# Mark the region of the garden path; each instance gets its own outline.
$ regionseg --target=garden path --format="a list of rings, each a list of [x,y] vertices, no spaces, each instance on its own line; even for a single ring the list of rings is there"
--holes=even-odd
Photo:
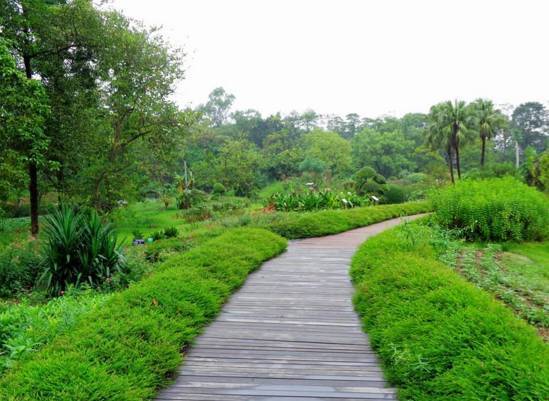
[[[186,357],[174,384],[159,394],[157,400],[216,401],[243,401],[396,400],[396,391],[387,386],[378,361],[368,342],[352,304],[353,287],[350,282],[348,272],[351,259],[358,246],[369,237],[400,223],[402,219],[394,219],[332,236],[291,241],[287,252],[263,264],[260,270],[251,274],[245,284],[227,303],[218,317],[198,339]]]

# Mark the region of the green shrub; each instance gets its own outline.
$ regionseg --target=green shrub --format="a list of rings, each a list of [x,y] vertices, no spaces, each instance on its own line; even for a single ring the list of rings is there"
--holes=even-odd
[[[451,229],[461,229],[467,239],[489,241],[524,240],[536,240],[546,238],[549,232],[549,202],[543,194],[511,177],[474,181],[466,180],[458,182],[455,186],[445,188],[432,193],[432,199],[436,221],[444,227]]]
[[[226,191],[226,189],[224,185],[218,182],[216,182],[213,186],[212,190],[213,194],[220,195],[224,194]]]
[[[7,214],[0,206],[0,233],[2,233],[6,231],[8,225],[7,222]]]
[[[213,217],[213,211],[209,206],[205,205],[199,205],[186,210],[183,210],[178,213],[178,217],[183,218],[186,222],[190,223],[202,221],[210,219]]]
[[[176,200],[176,204],[178,209],[189,209],[205,202],[207,198],[207,194],[201,190],[195,189],[188,189],[177,194]]]
[[[351,274],[356,287],[355,304],[373,346],[383,362],[386,375],[392,384],[399,386],[399,400],[492,400],[539,401],[547,399],[549,378],[549,349],[535,331],[490,295],[469,283],[449,268],[436,260],[436,253],[430,244],[429,228],[420,226],[408,227],[409,235],[401,228],[384,233],[369,240],[359,249],[352,262]]]
[[[141,230],[137,229],[136,229],[132,231],[133,239],[135,240],[144,239],[144,236]]]
[[[344,193],[337,193],[326,190],[321,191],[308,191],[304,193],[277,193],[272,196],[268,202],[268,206],[272,206],[279,211],[310,211],[324,209],[344,209],[367,205],[370,201],[366,198],[364,198],[350,192]]]
[[[384,205],[356,208],[344,210],[327,210],[315,212],[301,213],[286,213],[274,214],[273,218],[267,219],[263,222],[258,220],[255,224],[273,231],[287,238],[293,239],[320,236],[337,233],[379,222],[385,220],[403,215],[411,215],[430,211],[431,207],[428,202],[422,201],[391,205]]]
[[[376,172],[373,168],[366,166],[359,170],[354,176],[355,187],[358,194],[361,195],[373,195],[380,196],[384,193],[386,181],[384,177]]]
[[[216,202],[212,202],[210,205],[213,212],[231,212],[243,209],[249,206],[250,202],[248,198],[234,197],[222,197]]]
[[[172,238],[177,237],[178,233],[178,229],[177,228],[172,226],[173,227],[171,227],[164,229],[164,237],[167,238]]]
[[[126,290],[113,294],[100,308],[96,308],[80,318],[76,325],[68,332],[55,338],[52,342],[8,371],[0,381],[0,399],[24,401],[78,401],[101,400],[136,401],[153,399],[158,388],[168,383],[171,376],[176,371],[182,360],[181,350],[188,346],[201,331],[216,315],[230,294],[242,285],[248,274],[268,259],[282,252],[287,244],[285,240],[265,230],[251,229],[234,229],[179,256],[171,258],[154,273]]]
[[[0,252],[0,298],[5,298],[13,296],[24,291],[29,291],[35,284],[40,273],[41,265],[40,257],[38,255],[32,244],[29,243],[25,246],[19,246],[13,245]]]
[[[44,229],[46,240],[44,251],[43,271],[39,281],[50,293],[57,295],[61,293],[70,285],[78,286],[83,283],[97,287],[117,273],[124,269],[125,262],[122,252],[122,248],[111,225],[103,223],[95,211],[82,211],[66,205],[62,205],[47,217]]]
[[[385,191],[384,190],[383,199],[384,203],[393,204],[406,202],[408,199],[408,195],[404,187],[394,184],[388,184]]]
[[[163,230],[159,230],[150,234],[149,237],[150,238],[154,241],[158,241],[163,239],[164,238],[164,234]]]

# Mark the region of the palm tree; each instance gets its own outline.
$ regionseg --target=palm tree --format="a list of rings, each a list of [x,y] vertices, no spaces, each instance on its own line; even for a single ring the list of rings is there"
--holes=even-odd
[[[492,101],[485,99],[479,99],[472,103],[473,111],[475,115],[475,125],[478,131],[481,141],[481,153],[480,166],[484,168],[485,160],[486,141],[494,137],[497,131],[506,127],[507,123],[507,118],[502,114],[500,110],[495,109]]]
[[[427,142],[431,149],[436,150],[443,149],[446,154],[450,174],[452,184],[455,182],[453,164],[453,152],[451,136],[451,131],[447,123],[446,112],[443,102],[431,107],[428,117],[427,134]]]
[[[445,122],[450,129],[451,133],[451,146],[454,150],[456,159],[456,167],[459,179],[461,179],[460,154],[459,151],[462,139],[465,139],[468,129],[472,122],[471,117],[471,110],[464,101],[455,100],[453,103],[449,101],[442,103],[442,108],[443,118]]]

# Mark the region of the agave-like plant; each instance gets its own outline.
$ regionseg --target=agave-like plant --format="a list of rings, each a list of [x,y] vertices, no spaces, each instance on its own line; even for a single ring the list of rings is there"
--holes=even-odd
[[[69,283],[75,283],[79,281],[81,240],[83,231],[82,216],[76,212],[73,208],[66,205],[62,205],[45,218],[45,227],[44,231],[47,239],[43,264],[44,270],[39,280],[50,292],[58,294],[65,289]]]
[[[103,224],[98,214],[94,211],[86,211],[66,205],[61,205],[46,218],[45,232],[47,240],[44,250],[43,271],[38,282],[54,295],[59,295],[70,285],[79,286],[84,283],[88,283],[91,287],[98,287],[115,274],[124,270],[125,264],[125,259],[113,228],[110,224]]]

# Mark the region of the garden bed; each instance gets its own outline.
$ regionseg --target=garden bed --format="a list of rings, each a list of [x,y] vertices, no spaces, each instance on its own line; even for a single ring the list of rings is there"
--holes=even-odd
[[[549,349],[535,329],[514,315],[512,311],[489,294],[475,286],[438,260],[437,241],[428,227],[413,223],[409,223],[384,233],[365,242],[353,259],[351,274],[356,287],[355,304],[373,346],[383,361],[387,378],[398,387],[400,400],[545,400],[549,390],[549,369],[546,362],[549,358]]]

